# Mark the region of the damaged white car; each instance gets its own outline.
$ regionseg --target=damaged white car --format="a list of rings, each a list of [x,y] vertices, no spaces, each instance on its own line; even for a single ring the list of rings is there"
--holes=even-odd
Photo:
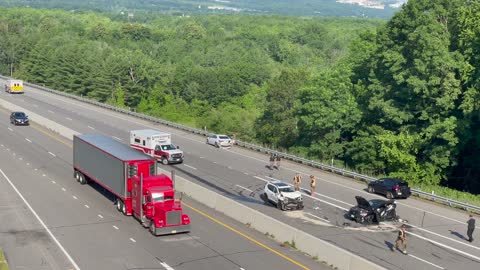
[[[266,199],[270,202],[277,206],[277,208],[283,211],[288,210],[299,210],[304,208],[302,196],[300,192],[294,190],[292,186],[291,186],[286,183],[279,181],[274,181],[272,182],[268,182],[265,186],[264,190]]]

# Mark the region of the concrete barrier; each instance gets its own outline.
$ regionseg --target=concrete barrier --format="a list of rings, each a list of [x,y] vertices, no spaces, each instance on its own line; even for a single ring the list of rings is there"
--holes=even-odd
[[[37,114],[22,107],[16,105],[5,100],[0,98],[0,106],[1,106],[10,111],[21,111],[25,112],[28,116],[29,120],[37,123],[53,131],[62,135],[70,140],[73,140],[73,135],[80,134],[73,130],[59,124],[49,119]],[[21,95],[14,95],[17,96],[21,97]]]
[[[268,233],[275,236],[275,239],[281,243],[294,241],[296,248],[333,266],[340,270],[384,270],[386,269],[373,263],[361,257],[284,223],[251,208],[185,179],[177,175],[175,178],[175,188],[179,191],[211,208],[228,216],[244,224],[248,224],[255,229],[262,233]],[[74,135],[79,133],[48,119],[7,101],[0,99],[0,105],[11,111],[22,111],[28,114],[31,120],[72,140]],[[160,169],[169,176],[170,172]]]
[[[244,224],[246,224],[262,233],[267,233],[274,236],[276,241],[282,243],[287,242],[292,243],[294,240],[296,248],[331,265],[341,270],[379,270],[384,268],[348,251],[334,245],[262,213],[249,207],[239,203],[229,198],[176,175],[175,178],[175,186],[177,190],[219,212]],[[170,176],[170,172],[160,169],[159,171],[164,173]]]

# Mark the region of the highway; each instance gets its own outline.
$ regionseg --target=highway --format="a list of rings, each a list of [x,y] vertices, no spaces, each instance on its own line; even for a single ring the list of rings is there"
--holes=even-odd
[[[331,269],[323,264],[297,251],[281,246],[273,240],[190,199],[184,198],[185,210],[191,217],[193,230],[189,233],[155,238],[135,220],[116,211],[110,195],[94,184],[84,186],[80,185],[73,179],[72,160],[72,142],[65,138],[46,129],[36,123],[28,127],[11,125],[8,120],[9,112],[0,107],[0,205],[1,229],[0,245],[6,253],[11,269],[193,269]],[[2,92],[0,98],[21,104],[30,110],[34,110],[35,106],[27,106],[24,100],[32,98],[28,94],[11,97]],[[56,108],[50,107],[47,111]]]
[[[402,219],[408,220],[408,257],[396,252],[392,253],[389,249],[395,240],[397,224],[384,224],[367,228],[357,225],[343,217],[344,212],[355,203],[354,195],[361,195],[367,198],[383,198],[364,191],[365,185],[346,178],[288,162],[283,161],[280,170],[271,170],[266,167],[268,159],[265,155],[239,148],[228,149],[218,149],[205,144],[205,138],[148,122],[27,87],[26,94],[19,96],[10,96],[3,93],[0,98],[26,108],[81,133],[102,133],[128,144],[128,131],[134,129],[153,128],[172,133],[174,142],[186,152],[186,160],[184,164],[171,166],[161,166],[166,169],[175,168],[178,174],[289,224],[350,251],[389,269],[463,269],[478,268],[480,260],[480,247],[478,242],[470,243],[461,238],[465,234],[467,216],[464,212],[412,198],[398,201],[398,213]],[[307,207],[304,211],[282,212],[263,202],[259,196],[266,181],[279,179],[290,182],[296,172],[301,172],[304,180],[302,187],[308,190],[307,179],[309,174],[313,174],[318,178],[317,192],[313,197],[305,199]],[[71,149],[55,140],[42,142],[42,147],[63,158],[66,175],[72,174],[68,164],[71,157]],[[479,234],[476,230],[474,237]],[[108,202],[103,203],[108,206]]]

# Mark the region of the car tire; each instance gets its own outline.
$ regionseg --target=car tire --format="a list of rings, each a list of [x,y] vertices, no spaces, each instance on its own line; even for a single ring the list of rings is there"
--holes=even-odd
[[[166,157],[162,157],[161,161],[163,165],[168,165],[169,163],[167,158]]]
[[[75,180],[78,182],[79,182],[79,172],[75,170],[74,172],[74,176],[73,174]]]
[[[375,192],[373,187],[372,186],[368,186],[368,189],[367,189],[369,193],[374,193]]]
[[[387,192],[386,194],[386,198],[391,199],[395,198],[394,197],[392,193],[393,192]]]
[[[215,143],[215,147],[220,148],[220,147],[216,141]]]

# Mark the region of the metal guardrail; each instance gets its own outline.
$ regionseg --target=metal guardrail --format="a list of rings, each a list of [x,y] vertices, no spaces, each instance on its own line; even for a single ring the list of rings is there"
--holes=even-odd
[[[212,133],[199,129],[190,127],[180,124],[157,118],[143,114],[120,108],[114,106],[89,99],[64,92],[33,84],[24,82],[25,85],[48,92],[67,97],[118,112],[136,117],[142,119],[172,127],[193,133],[207,136]],[[378,179],[373,177],[353,172],[300,157],[286,153],[281,152],[246,142],[236,140],[236,145],[264,153],[269,154],[276,154],[285,159],[320,169],[351,178],[368,182]],[[475,211],[480,213],[480,207],[477,206],[443,197],[416,189],[411,189],[412,193],[420,197],[424,197],[434,201],[439,201],[449,205],[451,207],[458,207],[470,211]],[[0,75],[0,78],[5,79],[11,79],[8,77]]]

